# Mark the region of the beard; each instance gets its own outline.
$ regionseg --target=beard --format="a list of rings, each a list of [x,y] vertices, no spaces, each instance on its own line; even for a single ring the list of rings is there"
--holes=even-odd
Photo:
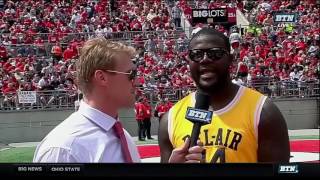
[[[198,89],[208,94],[212,94],[219,91],[225,87],[228,82],[230,78],[229,74],[227,73],[223,74],[225,75],[219,75],[221,76],[214,78],[216,79],[211,79],[205,80],[200,78],[200,75],[197,77],[192,76]]]

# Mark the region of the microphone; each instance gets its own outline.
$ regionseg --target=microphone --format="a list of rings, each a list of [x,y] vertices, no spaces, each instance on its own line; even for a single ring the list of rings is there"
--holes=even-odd
[[[199,90],[196,94],[196,100],[195,107],[193,108],[189,107],[187,108],[186,117],[184,117],[193,123],[194,123],[191,135],[190,142],[190,147],[196,146],[197,145],[197,141],[199,137],[201,126],[206,124],[210,124],[212,119],[213,112],[212,111],[208,111],[210,103],[210,96],[207,94],[200,91]]]

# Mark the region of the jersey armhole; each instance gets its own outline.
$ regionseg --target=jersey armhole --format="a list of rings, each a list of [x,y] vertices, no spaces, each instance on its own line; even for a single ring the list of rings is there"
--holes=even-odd
[[[254,115],[254,124],[255,136],[258,142],[258,129],[260,121],[262,109],[265,102],[267,98],[266,96],[261,96],[258,101],[256,107]]]
[[[172,145],[173,143],[173,138],[172,140],[173,136],[172,138],[173,134],[173,123],[172,114],[173,108],[169,108],[171,109],[168,111],[168,131],[169,139]]]

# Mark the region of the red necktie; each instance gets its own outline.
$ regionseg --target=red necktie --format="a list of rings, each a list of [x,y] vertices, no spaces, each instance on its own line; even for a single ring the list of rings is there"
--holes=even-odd
[[[121,141],[121,145],[124,156],[127,163],[131,163],[133,162],[131,157],[127,142],[122,126],[121,122],[120,121],[116,121],[113,127],[114,130],[117,136],[120,140]]]

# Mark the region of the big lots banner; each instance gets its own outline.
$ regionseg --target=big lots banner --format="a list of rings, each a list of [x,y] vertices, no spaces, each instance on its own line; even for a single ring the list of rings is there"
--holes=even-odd
[[[236,24],[236,9],[234,8],[216,8],[214,9],[193,9],[192,12],[192,24],[202,23],[207,24],[216,24],[227,23]]]

